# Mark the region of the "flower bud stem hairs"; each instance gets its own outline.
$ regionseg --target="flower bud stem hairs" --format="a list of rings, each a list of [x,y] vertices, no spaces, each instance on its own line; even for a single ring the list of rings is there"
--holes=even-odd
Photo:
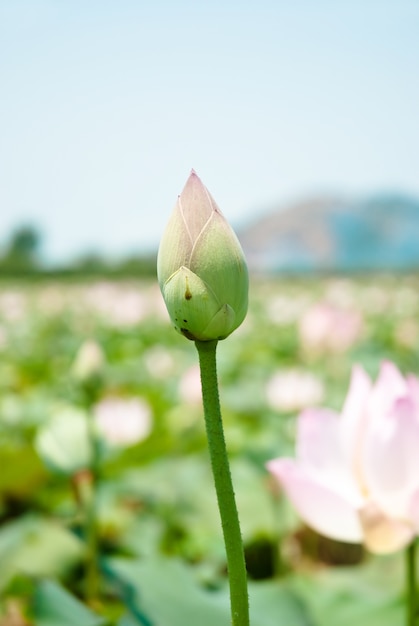
[[[226,448],[219,399],[216,365],[216,351],[217,341],[195,341],[198,350],[200,367],[203,403],[207,437],[214,480],[221,520],[226,551],[230,590],[232,621],[233,626],[249,626],[249,610],[247,586],[247,578],[242,540],[229,463]]]

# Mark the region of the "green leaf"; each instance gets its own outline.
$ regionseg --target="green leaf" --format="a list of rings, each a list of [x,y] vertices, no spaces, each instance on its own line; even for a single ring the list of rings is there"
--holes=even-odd
[[[199,626],[229,626],[231,622],[228,592],[226,588],[216,591],[207,591],[200,586],[195,578],[193,570],[179,561],[172,559],[157,558],[138,561],[131,561],[124,559],[113,559],[107,562],[106,569],[114,584],[119,583],[125,603],[132,613],[136,613],[139,625],[182,626],[189,624],[199,624]],[[252,626],[277,626],[282,623],[288,626],[310,626],[314,624],[309,618],[303,604],[296,594],[277,582],[252,583],[249,588]]]
[[[70,594],[56,582],[49,580],[43,580],[36,587],[33,600],[33,604],[34,626],[105,626],[106,620],[94,613]]]
[[[138,561],[130,561],[122,559],[114,559],[108,562],[108,574],[120,583],[123,590],[124,600],[130,610],[135,614],[140,616],[139,624],[150,624],[161,626],[184,626],[188,624],[198,624],[202,626],[228,626],[230,622],[228,602],[225,594],[209,593],[200,588],[197,584],[188,568],[178,561],[161,558]]]
[[[309,577],[302,575],[295,576],[292,585],[305,600],[315,618],[316,626],[351,626],[355,624],[373,626],[403,626],[405,618],[405,608],[402,601],[402,591],[400,584],[403,579],[400,569],[400,555],[391,555],[387,557],[378,557],[373,559],[365,565],[356,567],[325,570]]]
[[[67,568],[75,564],[81,559],[84,548],[82,542],[66,529],[51,521],[45,520],[34,515],[28,515],[5,525],[0,531],[0,589],[7,585],[14,575],[22,573],[34,576],[50,576],[59,575],[65,572]]]
[[[139,622],[134,618],[128,614],[126,614],[121,617],[117,623],[117,626],[139,626]]]
[[[16,445],[15,442],[1,445],[0,451],[1,465],[2,469],[0,475],[0,498],[5,494],[11,494],[15,497],[22,498],[29,498],[38,487],[42,484],[46,477],[46,473],[39,458],[32,447],[28,445]]]
[[[309,615],[306,607],[301,598],[294,592],[287,588],[282,582],[272,580],[254,583],[249,584],[249,594],[251,622],[252,626],[314,626],[314,622]]]

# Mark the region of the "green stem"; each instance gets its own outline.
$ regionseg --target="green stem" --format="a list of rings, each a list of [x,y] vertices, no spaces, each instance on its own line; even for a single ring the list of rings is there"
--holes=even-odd
[[[246,568],[238,515],[235,499],[225,441],[219,400],[216,364],[216,351],[217,341],[195,341],[199,356],[203,402],[207,436],[213,474],[219,509],[226,551],[229,580],[232,621],[233,626],[249,626],[249,611]]]
[[[417,548],[416,540],[413,540],[411,544],[407,548],[405,553],[406,557],[406,580],[407,602],[407,620],[406,622],[407,626],[416,626],[417,623],[416,618],[417,614],[416,593],[417,588],[416,577],[416,546]]]

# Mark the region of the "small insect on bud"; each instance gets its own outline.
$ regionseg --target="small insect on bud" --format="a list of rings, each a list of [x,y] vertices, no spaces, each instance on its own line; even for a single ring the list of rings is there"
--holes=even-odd
[[[192,340],[208,341],[226,338],[230,334],[240,325],[246,316],[248,303],[248,270],[242,249],[235,234],[206,188],[193,169],[179,198],[160,244],[157,265],[158,280],[170,317],[177,331]]]

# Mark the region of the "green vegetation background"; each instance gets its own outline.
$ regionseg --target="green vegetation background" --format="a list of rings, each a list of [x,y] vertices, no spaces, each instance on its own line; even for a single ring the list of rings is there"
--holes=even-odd
[[[223,545],[209,465],[196,374],[195,346],[172,331],[154,278],[67,280],[58,275],[33,281],[11,272],[0,283],[0,626],[97,624],[175,626],[192,624],[228,626],[229,613]],[[226,435],[242,526],[251,586],[252,625],[257,626],[348,625],[399,626],[404,622],[402,556],[370,557],[359,547],[328,541],[304,527],[269,479],[264,467],[266,460],[293,452],[295,418],[305,398],[302,390],[308,375],[321,391],[321,404],[339,409],[346,394],[352,364],[359,361],[375,377],[382,359],[393,359],[403,371],[418,373],[419,329],[419,276],[378,276],[271,279],[252,278],[249,315],[242,327],[219,347],[219,371]],[[36,433],[61,406],[91,408],[96,401],[108,397],[141,397],[152,409],[153,427],[149,438],[105,457],[99,471],[98,500],[100,591],[95,601],[85,601],[85,549],[82,514],[74,496],[73,482],[46,469],[33,446]],[[362,320],[357,334],[344,349],[328,344],[308,345],[301,331],[301,318],[319,302],[356,315]],[[106,361],[87,391],[74,374],[74,361],[81,346],[89,339],[99,343]],[[298,389],[283,401],[272,399],[272,381],[291,372]]]

